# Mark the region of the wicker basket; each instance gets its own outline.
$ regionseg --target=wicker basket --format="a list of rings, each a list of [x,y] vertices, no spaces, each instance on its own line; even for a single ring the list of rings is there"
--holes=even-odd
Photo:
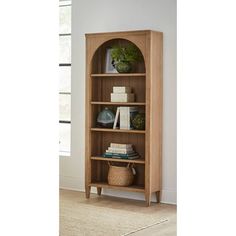
[[[125,167],[119,166],[115,166],[111,165],[108,161],[109,168],[108,175],[108,183],[109,185],[120,186],[128,186],[132,184],[134,179],[134,176],[130,167],[130,163]]]

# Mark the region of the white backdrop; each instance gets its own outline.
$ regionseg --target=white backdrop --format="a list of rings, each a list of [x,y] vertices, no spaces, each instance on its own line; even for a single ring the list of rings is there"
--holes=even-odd
[[[172,203],[176,203],[176,193],[177,189],[176,182],[176,121],[176,42],[176,0],[130,0],[126,1],[104,0],[95,1],[91,0],[73,0],[72,7],[72,112],[71,116],[72,124],[71,157],[60,157],[60,187],[63,188],[80,190],[84,191],[84,165],[85,143],[85,60],[85,33],[149,29],[164,32],[164,111],[163,118],[164,122],[163,133],[163,179],[162,202]],[[137,199],[144,199],[144,194],[120,192],[116,191],[114,195]],[[114,191],[105,189],[104,194],[113,195]]]

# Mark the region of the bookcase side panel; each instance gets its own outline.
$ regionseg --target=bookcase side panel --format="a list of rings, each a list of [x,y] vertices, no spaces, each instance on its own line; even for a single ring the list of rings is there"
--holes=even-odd
[[[150,198],[151,189],[150,188],[150,98],[151,100],[150,94],[151,82],[150,77],[151,79],[150,70],[150,34],[149,31],[146,35],[145,42],[145,56],[146,76],[146,81],[145,92],[146,96],[145,101],[146,99],[145,116],[145,126],[146,130],[145,137],[145,192],[146,200],[149,201],[146,199]]]
[[[151,96],[150,105],[150,176],[151,180],[150,185],[152,192],[161,191],[162,173],[162,120],[163,86],[163,34],[159,32],[151,32],[151,56],[150,54],[151,61],[150,65],[151,77],[151,83],[150,98]]]
[[[92,64],[92,58],[94,54],[94,39],[92,38],[86,37],[86,100],[85,104],[86,110],[85,128],[86,130],[85,135],[86,133],[85,142],[85,183],[86,189],[91,182],[91,162],[90,158],[92,150],[91,147],[91,134],[90,130],[92,125],[92,118],[91,120],[92,115],[92,111],[90,102],[92,97],[92,80],[91,76]]]
[[[87,188],[89,183],[91,182],[91,173],[90,168],[91,170],[91,165],[89,160],[90,150],[90,135],[89,130],[90,124],[89,120],[90,120],[89,114],[90,114],[89,110],[90,110],[89,104],[90,96],[90,89],[91,85],[90,78],[90,69],[88,65],[89,65],[89,54],[91,50],[91,45],[90,41],[86,36],[86,82],[86,94],[85,105],[86,111],[85,116],[85,135],[86,133],[85,142],[85,187]]]

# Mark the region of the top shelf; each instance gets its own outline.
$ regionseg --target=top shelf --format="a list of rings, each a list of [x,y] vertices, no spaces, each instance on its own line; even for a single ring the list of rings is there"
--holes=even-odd
[[[143,77],[141,76],[145,77],[146,75],[146,73],[104,73],[100,74],[91,74],[91,77]]]

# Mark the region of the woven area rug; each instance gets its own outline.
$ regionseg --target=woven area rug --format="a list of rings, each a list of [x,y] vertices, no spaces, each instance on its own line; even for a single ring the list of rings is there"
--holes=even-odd
[[[78,192],[70,192],[62,190],[60,196],[60,236],[118,236],[131,235],[135,232],[139,231],[148,227],[166,222],[168,219],[165,215],[165,208],[160,204],[153,203],[150,207],[146,207],[144,202],[140,201],[131,201],[131,200],[115,198],[103,196],[98,197],[98,196],[92,194],[89,200],[84,197],[84,193]]]

